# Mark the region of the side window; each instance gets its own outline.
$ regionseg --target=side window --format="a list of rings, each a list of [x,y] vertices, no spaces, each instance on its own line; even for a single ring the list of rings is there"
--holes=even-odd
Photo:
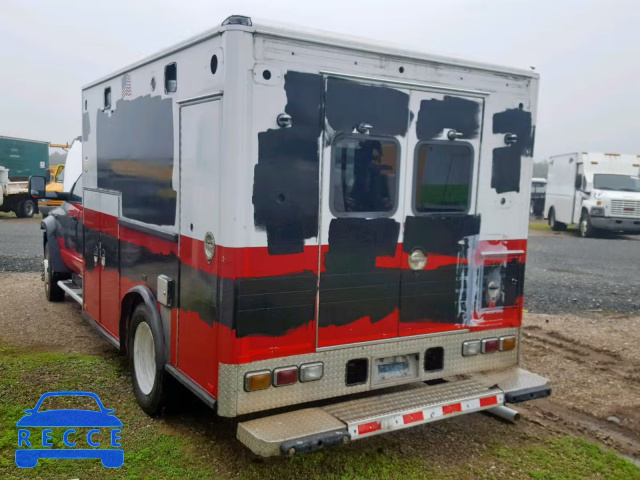
[[[70,197],[69,201],[73,203],[82,203],[83,197],[83,188],[82,175],[76,180],[73,186],[70,193]]]
[[[332,146],[331,193],[330,203],[332,212],[337,216],[366,216],[367,213],[382,216],[390,216],[397,207],[397,190],[399,166],[399,146],[395,140],[372,137],[361,135],[339,137]]]
[[[111,89],[112,88],[108,87],[104,89],[104,110],[107,110],[111,108]]]
[[[472,189],[473,155],[472,149],[469,145],[456,143],[420,143],[416,148],[414,202],[414,208],[417,213],[467,212],[469,208]]]
[[[165,93],[171,93],[177,91],[177,63],[172,63],[165,66]]]

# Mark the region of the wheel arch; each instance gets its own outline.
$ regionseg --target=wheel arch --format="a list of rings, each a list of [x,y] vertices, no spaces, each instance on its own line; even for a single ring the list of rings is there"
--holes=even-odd
[[[554,205],[550,205],[548,210],[547,213],[547,217],[548,223],[550,226],[551,222],[551,217],[552,211],[555,215],[555,210]]]
[[[43,231],[43,242],[42,246],[43,250],[43,255],[44,257],[46,244],[49,243],[49,249],[52,271],[59,273],[71,273],[70,269],[63,262],[60,252],[60,247],[58,240],[55,218],[48,216],[41,221],[41,228]]]
[[[146,285],[137,285],[130,289],[124,296],[121,302],[121,309],[119,325],[119,329],[120,349],[123,354],[127,354],[128,346],[129,325],[134,311],[137,306],[142,303],[146,305],[151,314],[151,319],[157,332],[159,332],[161,343],[165,346],[165,341],[162,323],[154,294]]]

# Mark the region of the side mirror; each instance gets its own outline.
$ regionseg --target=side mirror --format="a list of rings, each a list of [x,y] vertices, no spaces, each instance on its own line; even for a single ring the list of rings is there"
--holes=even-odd
[[[33,176],[29,178],[29,186],[28,186],[30,197],[33,199],[51,199],[64,201],[68,201],[70,198],[70,192],[46,192],[46,181],[45,177],[39,176]]]
[[[28,187],[31,198],[36,199],[41,198],[45,198],[46,194],[46,181],[45,177],[41,176],[31,176],[28,183]]]

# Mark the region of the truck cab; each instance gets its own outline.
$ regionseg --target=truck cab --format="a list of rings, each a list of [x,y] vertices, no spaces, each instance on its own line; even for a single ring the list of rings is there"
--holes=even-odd
[[[603,231],[622,233],[640,233],[640,156],[634,155],[591,153],[574,153],[550,158],[545,210],[551,228],[555,230],[565,230],[569,224],[577,226],[582,237],[592,237]]]

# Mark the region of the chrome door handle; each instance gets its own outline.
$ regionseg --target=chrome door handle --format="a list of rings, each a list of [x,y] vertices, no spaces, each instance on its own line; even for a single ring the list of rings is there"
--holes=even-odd
[[[94,266],[96,266],[98,265],[99,253],[99,247],[96,245],[94,248],[93,256],[94,260]]]
[[[100,253],[101,259],[101,264],[103,269],[105,268],[106,262],[106,253],[105,249],[101,249]]]

